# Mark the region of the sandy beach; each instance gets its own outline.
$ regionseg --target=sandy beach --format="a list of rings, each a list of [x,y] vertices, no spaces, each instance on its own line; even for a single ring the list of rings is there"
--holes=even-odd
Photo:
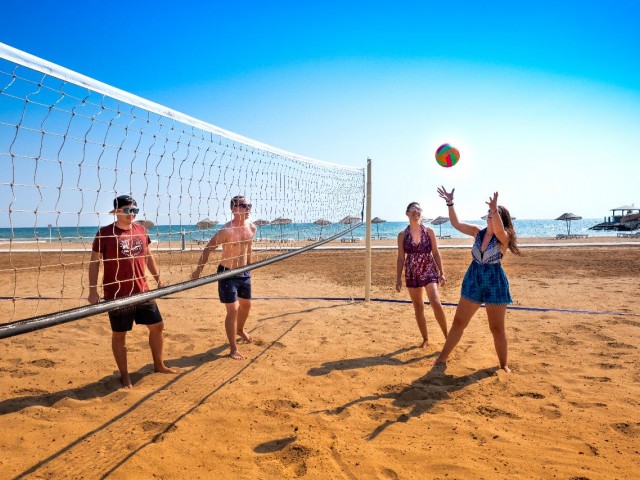
[[[406,290],[395,292],[395,250],[373,251],[371,302],[362,302],[365,254],[363,249],[311,251],[254,271],[254,305],[247,325],[255,343],[240,346],[247,361],[229,360],[223,324],[225,308],[218,303],[215,283],[157,300],[165,320],[165,355],[168,365],[182,369],[179,375],[154,374],[144,327],[134,327],[127,340],[134,389],[120,390],[110,346],[111,329],[104,314],[0,341],[0,430],[0,478],[99,479],[277,479],[491,479],[496,478],[631,479],[640,477],[640,284],[640,241],[610,240],[618,245],[599,246],[592,240],[529,239],[522,244],[557,243],[549,247],[524,248],[522,257],[508,254],[504,262],[515,303],[507,315],[511,375],[499,370],[484,310],[479,311],[452,355],[446,372],[431,372],[430,365],[445,341],[428,309],[429,347],[417,348],[420,338]],[[440,291],[450,325],[470,255],[468,248],[451,248],[441,251],[449,283]],[[186,276],[198,252],[186,253],[172,271],[174,281]],[[69,253],[69,278],[80,279],[84,253]],[[32,284],[42,266],[41,256],[13,254],[12,262],[33,263]]]

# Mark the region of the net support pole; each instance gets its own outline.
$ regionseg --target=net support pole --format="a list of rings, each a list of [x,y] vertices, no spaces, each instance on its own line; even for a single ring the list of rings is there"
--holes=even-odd
[[[366,187],[366,239],[365,262],[365,293],[364,297],[366,302],[370,301],[371,277],[371,261],[372,257],[371,248],[371,202],[372,194],[371,171],[371,160],[369,157],[367,160]]]

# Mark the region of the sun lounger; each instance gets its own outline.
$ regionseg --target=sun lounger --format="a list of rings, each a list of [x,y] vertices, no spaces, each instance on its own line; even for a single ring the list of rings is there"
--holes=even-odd
[[[571,239],[588,238],[588,234],[557,234],[555,238],[559,240],[560,239]]]

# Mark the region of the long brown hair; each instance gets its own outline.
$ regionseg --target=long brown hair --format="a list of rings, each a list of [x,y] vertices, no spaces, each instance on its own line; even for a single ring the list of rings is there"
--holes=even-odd
[[[509,237],[508,248],[512,253],[519,255],[521,254],[517,244],[517,237],[516,233],[511,216],[508,210],[503,206],[498,206],[498,212],[502,220],[502,222],[506,232],[509,233]]]

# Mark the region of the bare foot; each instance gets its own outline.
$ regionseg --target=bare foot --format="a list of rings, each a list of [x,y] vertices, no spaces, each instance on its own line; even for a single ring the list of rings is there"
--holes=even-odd
[[[132,389],[132,384],[130,379],[128,376],[124,377],[124,376],[120,378],[120,383],[121,381],[122,388],[127,389]]]
[[[163,364],[161,367],[157,367],[154,369],[156,373],[175,374],[176,374],[180,373],[180,369],[168,367],[167,366]]]
[[[507,373],[511,373],[511,369],[506,365],[500,368]]]
[[[252,343],[253,341],[252,337],[246,333],[243,330],[237,332],[237,335],[239,335],[245,343]]]
[[[240,354],[238,350],[234,350],[229,354],[230,358],[234,359],[235,360],[244,360],[245,358],[244,356]]]
[[[429,340],[427,339],[429,338],[425,339],[424,340],[420,346],[420,348],[426,348],[429,344]]]
[[[434,373],[443,373],[447,370],[447,365],[446,361],[436,359],[436,360],[431,366],[431,367],[430,371]]]

